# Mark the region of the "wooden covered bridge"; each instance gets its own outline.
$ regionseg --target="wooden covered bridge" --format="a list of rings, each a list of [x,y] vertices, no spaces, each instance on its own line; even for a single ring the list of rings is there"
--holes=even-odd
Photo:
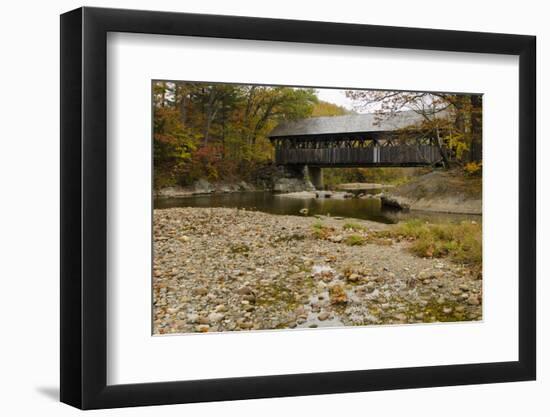
[[[270,132],[269,137],[275,149],[275,164],[301,169],[306,167],[313,184],[318,188],[322,188],[322,167],[409,167],[431,165],[441,161],[441,154],[434,138],[418,134],[418,129],[411,129],[411,135],[407,137],[407,129],[419,125],[422,121],[422,116],[414,111],[405,111],[382,117],[375,114],[366,114],[308,118],[280,124]]]

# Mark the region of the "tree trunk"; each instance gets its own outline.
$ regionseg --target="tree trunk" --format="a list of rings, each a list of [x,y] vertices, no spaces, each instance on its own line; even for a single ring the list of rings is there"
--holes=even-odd
[[[456,129],[462,137],[463,143],[467,145],[468,149],[468,153],[464,155],[460,155],[459,159],[457,154],[457,159],[465,160],[469,159],[471,148],[472,150],[471,119],[471,109],[470,100],[469,96],[465,95],[464,96],[460,95],[456,99],[453,104],[454,104],[457,113],[455,121],[455,125]]]
[[[436,128],[435,132],[436,134],[436,144],[437,146],[443,161],[445,168],[449,168],[449,162],[447,154],[440,136],[439,128]]]
[[[179,106],[180,120],[183,125],[185,125],[187,121],[187,107],[189,103],[189,95],[186,90],[184,86],[179,86],[178,88],[181,97],[179,102]]]
[[[208,143],[210,126],[217,113],[216,103],[217,99],[217,91],[213,87],[210,91],[206,112],[206,117],[204,130],[203,134],[204,138],[204,144],[207,145]]]
[[[470,161],[482,161],[482,95],[472,95],[470,99],[471,101],[471,128],[472,141],[470,149]]]
[[[162,107],[163,109],[166,105],[167,98],[166,97],[166,84],[164,81],[162,84],[162,97],[161,104],[162,102]]]

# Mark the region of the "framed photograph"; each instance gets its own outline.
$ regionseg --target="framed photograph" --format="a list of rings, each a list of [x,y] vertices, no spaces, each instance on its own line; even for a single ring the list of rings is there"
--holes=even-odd
[[[534,380],[536,375],[535,258],[536,235],[535,154],[535,37],[529,36],[243,17],[92,8],[85,7],[61,15],[61,402],[88,409]]]

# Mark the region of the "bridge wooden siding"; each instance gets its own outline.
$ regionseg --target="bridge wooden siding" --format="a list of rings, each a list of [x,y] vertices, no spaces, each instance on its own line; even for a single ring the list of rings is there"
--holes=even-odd
[[[281,165],[307,165],[323,167],[344,167],[377,166],[381,167],[400,166],[417,166],[433,164],[442,160],[437,146],[428,144],[410,145],[397,145],[358,147],[301,148],[275,147],[275,163]]]
[[[302,165],[322,167],[401,166],[417,166],[434,164],[441,161],[441,155],[433,137],[418,137],[418,131],[411,129],[411,137],[403,141],[403,135],[410,127],[419,125],[423,120],[422,116],[413,111],[403,111],[381,119],[377,114],[367,114],[309,118],[281,123],[268,135],[275,149],[275,163],[281,165]]]

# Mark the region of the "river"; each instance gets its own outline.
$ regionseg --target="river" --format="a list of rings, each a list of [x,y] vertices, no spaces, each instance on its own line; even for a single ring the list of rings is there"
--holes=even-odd
[[[391,224],[412,218],[420,218],[432,222],[451,222],[465,220],[479,220],[481,216],[414,211],[406,213],[401,211],[389,210],[381,207],[380,200],[375,198],[365,199],[358,198],[342,199],[301,199],[285,197],[272,192],[239,192],[237,193],[221,193],[175,198],[159,198],[154,200],[154,208],[159,209],[177,207],[222,207],[246,209],[281,215],[301,215],[299,211],[307,207],[309,215],[328,215],[337,217],[354,218],[373,221],[387,224]]]

